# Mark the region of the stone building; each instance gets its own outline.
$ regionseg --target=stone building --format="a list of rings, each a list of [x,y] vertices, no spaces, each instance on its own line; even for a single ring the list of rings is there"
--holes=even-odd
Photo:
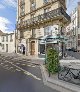
[[[22,49],[24,46],[25,54],[26,55],[31,55],[38,56],[38,55],[40,52],[42,48],[44,50],[41,52],[46,52],[44,51],[45,47],[44,44],[42,44],[39,40],[40,37],[45,37],[47,35],[53,35],[55,37],[59,34],[65,33],[65,28],[68,23],[70,23],[70,17],[66,12],[66,0],[18,0],[17,11],[17,28],[16,45],[16,50],[18,54]],[[53,43],[55,43],[54,40]]]
[[[78,2],[78,4],[76,8],[72,11],[70,15],[71,17],[71,22],[66,28],[68,40],[67,47],[67,49],[72,48],[77,49],[75,50],[80,51],[80,2]]]
[[[15,33],[5,33],[1,35],[0,38],[0,44],[1,42],[0,48],[0,52],[1,52],[14,53],[15,51]]]

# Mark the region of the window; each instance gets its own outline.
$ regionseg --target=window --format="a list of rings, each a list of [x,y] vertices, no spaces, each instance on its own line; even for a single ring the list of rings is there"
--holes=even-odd
[[[50,1],[48,0],[42,0],[45,2],[43,3],[48,3]]]
[[[20,38],[23,38],[24,37],[23,32],[24,31],[20,31]]]
[[[13,41],[12,36],[11,34],[10,37],[10,41]]]
[[[8,43],[8,35],[6,35],[6,40]]]
[[[25,13],[25,5],[24,4],[19,8],[21,8],[21,12],[20,13],[22,17]]]
[[[32,37],[35,37],[35,29],[32,29]]]
[[[78,40],[78,46],[80,46],[80,40]]]
[[[4,49],[4,44],[2,44],[2,49]]]
[[[36,1],[35,0],[31,0],[31,10],[35,10],[36,8]]]
[[[2,42],[4,42],[4,35],[2,38]]]
[[[52,35],[52,33],[51,26],[48,26],[44,28],[44,35]]]
[[[80,34],[78,34],[78,39],[80,39]]]

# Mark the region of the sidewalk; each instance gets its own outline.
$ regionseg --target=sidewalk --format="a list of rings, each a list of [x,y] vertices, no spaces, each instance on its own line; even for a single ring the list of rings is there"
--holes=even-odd
[[[53,75],[55,76],[48,77],[48,74],[44,66],[45,65],[41,65],[41,71],[43,79],[44,84],[54,89],[56,89],[61,92],[80,92],[80,86],[66,82],[58,79],[58,75]]]
[[[19,58],[26,59],[30,61],[32,62],[30,63],[39,64],[37,65],[43,64],[43,63],[45,59],[44,58],[40,58],[35,56],[27,56],[17,53],[12,53],[0,52],[0,54],[4,55],[5,56],[9,56]]]
[[[35,56],[27,56],[20,54],[17,55],[21,57],[24,59],[30,60],[32,64],[33,63],[39,65],[43,64],[45,59],[44,58],[40,58]]]

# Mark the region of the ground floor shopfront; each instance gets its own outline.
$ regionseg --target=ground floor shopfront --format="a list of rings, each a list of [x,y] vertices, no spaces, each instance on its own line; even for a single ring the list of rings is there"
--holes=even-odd
[[[35,39],[31,38],[29,39],[22,39],[22,41],[20,41],[20,42],[17,46],[17,53],[18,53],[26,55],[30,55],[37,56],[37,57],[41,55],[45,55],[45,49],[47,50],[49,48],[56,48],[58,51],[58,44],[56,40],[56,43],[46,43],[46,47],[45,47],[45,43],[42,43],[39,39],[33,38]]]

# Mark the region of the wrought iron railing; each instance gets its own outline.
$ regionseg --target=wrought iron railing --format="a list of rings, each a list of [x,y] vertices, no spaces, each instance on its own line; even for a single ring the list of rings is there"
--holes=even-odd
[[[56,18],[56,19],[60,19],[60,15],[63,19],[64,17],[67,23],[68,20],[70,23],[70,19],[71,20],[69,15],[66,13],[62,7],[61,7],[59,8],[58,8],[54,10],[48,12],[37,16],[33,18],[27,20],[17,24],[17,29],[19,29],[20,27],[20,29],[24,27],[25,28],[29,28],[27,27],[34,26],[36,24],[37,24],[48,21],[52,20]]]
[[[72,83],[78,85],[80,85],[80,69],[78,69],[70,68],[65,66],[61,67],[60,65],[59,69],[58,78],[61,80]]]

